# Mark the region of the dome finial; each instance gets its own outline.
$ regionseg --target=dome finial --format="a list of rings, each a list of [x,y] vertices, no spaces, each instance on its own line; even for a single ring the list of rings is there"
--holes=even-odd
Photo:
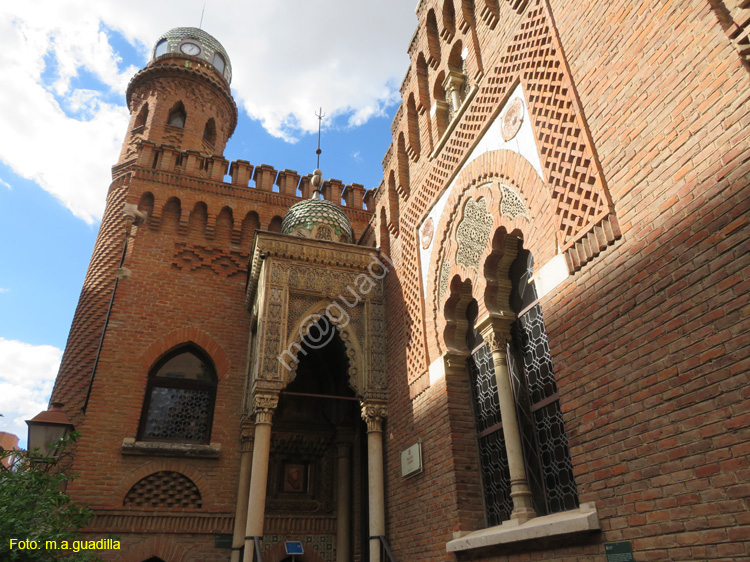
[[[311,199],[321,199],[322,172],[319,168],[314,170],[313,175],[311,179],[311,183],[314,189],[312,194]]]

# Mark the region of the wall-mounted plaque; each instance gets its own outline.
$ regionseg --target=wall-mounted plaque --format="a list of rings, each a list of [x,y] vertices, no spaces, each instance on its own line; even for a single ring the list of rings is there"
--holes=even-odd
[[[408,477],[422,472],[423,470],[421,448],[421,441],[420,441],[401,452],[401,467],[402,477]]]
[[[635,562],[632,551],[632,544],[628,541],[623,542],[605,544],[605,551],[607,558],[607,562]]]
[[[232,543],[233,535],[229,534],[221,534],[219,535],[215,535],[215,540],[214,547],[218,549],[232,549]]]
[[[293,555],[300,554],[300,555],[304,554],[303,546],[301,541],[285,541],[285,550],[287,555]]]

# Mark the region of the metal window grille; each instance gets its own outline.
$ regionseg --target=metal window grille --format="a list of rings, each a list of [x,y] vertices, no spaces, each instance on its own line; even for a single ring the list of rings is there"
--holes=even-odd
[[[537,514],[548,514],[577,508],[579,504],[570,455],[544,322],[541,307],[536,302],[519,315],[512,328],[512,343],[508,347],[508,359],[527,472]]]
[[[509,518],[513,508],[510,492],[510,480],[508,462],[502,427],[496,381],[492,355],[488,346],[484,344],[467,361],[470,376],[479,449],[481,475],[488,526],[494,526]]]

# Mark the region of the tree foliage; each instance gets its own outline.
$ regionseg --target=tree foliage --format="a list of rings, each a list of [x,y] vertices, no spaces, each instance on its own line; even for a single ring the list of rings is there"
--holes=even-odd
[[[10,459],[10,469],[0,464],[0,560],[11,562],[85,562],[100,560],[88,552],[77,552],[46,548],[54,541],[61,546],[65,540],[71,545],[82,538],[76,533],[87,524],[94,515],[89,508],[76,505],[65,492],[66,483],[74,478],[66,468],[69,464],[69,454],[65,451],[79,437],[76,431],[65,436],[56,444],[57,462],[52,462],[37,451],[5,451],[0,454],[0,459]],[[37,548],[18,548],[17,543],[11,549],[11,539],[36,541]]]

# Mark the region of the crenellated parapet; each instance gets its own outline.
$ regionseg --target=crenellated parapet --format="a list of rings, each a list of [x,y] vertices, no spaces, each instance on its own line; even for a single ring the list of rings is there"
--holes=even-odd
[[[223,184],[227,188],[241,188],[233,193],[242,193],[243,188],[248,193],[263,193],[284,195],[292,204],[298,200],[310,198],[312,194],[310,175],[300,175],[295,169],[276,170],[273,166],[266,164],[254,165],[245,160],[229,161],[222,156],[205,154],[190,150],[182,151],[168,145],[160,145],[147,141],[141,141],[137,146],[135,158],[133,163],[138,169],[176,174],[185,178],[178,183],[189,183],[192,178]],[[340,180],[332,178],[324,181],[321,190],[323,197],[347,210],[367,212],[366,201],[366,190],[363,185],[356,183],[346,185]],[[120,172],[126,171],[128,167],[120,166]]]

